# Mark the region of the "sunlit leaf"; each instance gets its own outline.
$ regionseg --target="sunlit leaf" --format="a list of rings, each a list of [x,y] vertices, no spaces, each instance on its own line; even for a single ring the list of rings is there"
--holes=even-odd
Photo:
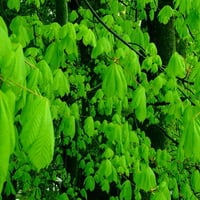
[[[132,198],[132,191],[131,182],[128,180],[127,180],[122,184],[122,188],[120,194],[120,200],[131,200]]]
[[[171,57],[169,61],[169,63],[167,69],[167,73],[171,76],[177,76],[181,78],[184,78],[186,73],[185,64],[184,58],[179,54],[176,51]]]
[[[4,181],[6,180],[7,172],[8,172],[9,158],[11,154],[13,151],[15,144],[15,140],[14,121],[14,100],[15,102],[14,95],[11,93],[4,94],[0,89],[0,155],[1,153],[0,160],[0,193],[1,193],[3,186]]]
[[[14,10],[19,11],[20,7],[20,0],[8,0],[7,3],[8,8],[11,9],[16,9]]]
[[[92,137],[94,134],[94,122],[93,117],[90,116],[86,118],[84,122],[84,130],[86,134],[90,137]]]
[[[147,192],[156,187],[156,178],[154,173],[152,169],[148,166],[142,166],[142,167],[141,171],[135,174],[134,179],[135,183],[136,183],[138,188],[142,189]]]
[[[66,94],[68,94],[70,90],[70,86],[69,84],[68,77],[61,71],[63,70],[58,69],[56,71],[55,69],[54,76],[53,85],[53,89],[57,95],[60,95],[61,97],[65,95]]]
[[[164,24],[167,24],[172,16],[173,16],[173,9],[168,5],[167,5],[163,7],[160,11],[158,15],[159,21]]]
[[[127,90],[127,83],[122,69],[121,66],[115,63],[112,63],[107,69],[105,73],[105,77],[104,75],[103,80],[102,88],[106,96],[111,97],[117,97],[121,98],[125,97]]]
[[[37,96],[29,95],[29,97],[25,106],[23,109],[21,117],[22,126],[22,130],[20,136],[21,141],[24,149],[25,151],[28,155],[30,159],[30,160],[37,169],[38,170],[47,166],[51,161],[53,157],[54,147],[54,133],[51,115],[48,101],[46,98]]]

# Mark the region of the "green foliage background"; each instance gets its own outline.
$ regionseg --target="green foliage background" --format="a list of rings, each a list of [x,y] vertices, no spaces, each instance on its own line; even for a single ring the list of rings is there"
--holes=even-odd
[[[200,86],[200,65],[199,61],[200,33],[200,5],[199,0],[176,0],[172,1],[150,0],[120,0],[82,1],[8,0],[2,0],[0,10],[0,191],[2,199],[23,199],[96,200],[100,199],[109,200],[168,200],[173,199],[196,200],[200,199],[200,103],[199,98]]]

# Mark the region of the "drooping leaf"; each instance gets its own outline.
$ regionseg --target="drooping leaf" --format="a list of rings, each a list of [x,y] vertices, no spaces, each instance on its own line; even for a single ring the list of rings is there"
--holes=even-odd
[[[200,181],[200,172],[198,170],[194,170],[192,173],[191,180],[192,189],[193,189],[195,193],[199,193],[200,191],[200,183],[199,185]]]
[[[95,181],[93,177],[91,176],[87,176],[84,182],[85,188],[87,190],[93,191],[95,187]]]
[[[6,181],[7,170],[8,172],[9,158],[10,156],[13,151],[15,144],[15,140],[14,121],[14,104],[15,100],[14,95],[13,93],[9,93],[5,94],[0,89],[0,155],[1,153],[0,160],[0,193],[1,193],[3,186],[5,179]]]
[[[138,120],[142,122],[145,120],[146,116],[146,99],[145,88],[142,86],[140,86],[134,91],[133,96],[133,100],[131,104],[134,109],[135,109],[135,113]]]
[[[127,180],[122,184],[122,188],[120,194],[120,200],[131,200],[132,198],[132,191],[131,182],[128,180]]]
[[[21,87],[25,87],[26,85],[26,80],[27,70],[24,59],[23,50],[21,44],[17,45],[15,51],[10,54],[10,62],[8,65],[4,65],[1,72],[4,78],[10,80],[10,81],[20,85]],[[14,90],[18,98],[20,96],[22,89],[19,87],[13,86],[13,92]],[[9,86],[5,84],[4,87],[11,87]]]
[[[154,173],[152,169],[148,166],[142,166],[141,172],[140,170],[139,172],[135,174],[134,179],[135,183],[136,183],[138,188],[142,189],[147,192],[156,187],[156,178]]]
[[[7,34],[7,30],[6,32],[5,28],[3,24],[1,27],[0,25],[0,69],[5,65],[8,63],[10,56],[12,52],[12,49],[11,42]],[[3,20],[2,23],[4,24]]]
[[[7,26],[2,17],[0,15],[0,27],[5,31],[6,35],[8,35],[8,31]]]
[[[13,39],[16,43],[17,42],[21,43],[22,47],[24,47],[28,44],[29,44],[32,39],[34,38],[32,26],[28,23],[25,17],[21,16],[16,16],[12,21],[10,25],[10,29],[12,30],[13,34],[15,34],[15,38],[14,36]]]
[[[19,11],[20,7],[20,0],[8,0],[7,3],[8,8],[11,9],[16,9],[14,10]]]
[[[167,5],[163,7],[160,11],[158,15],[159,21],[164,24],[167,24],[172,16],[173,14],[173,8],[172,10],[171,6]]]
[[[200,111],[198,107],[188,106],[186,109],[183,116],[183,123],[184,129],[181,138],[180,147],[182,147],[184,151],[184,155],[186,158],[190,158],[195,161],[199,161],[200,159],[200,120],[199,113]]]
[[[21,116],[22,130],[20,136],[21,141],[24,149],[25,151],[28,155],[30,159],[30,160],[37,169],[38,170],[47,166],[51,161],[53,157],[54,147],[54,133],[51,115],[49,105],[48,99],[41,97],[37,96],[29,95],[27,102],[24,108],[23,109]]]
[[[125,97],[125,96],[127,92],[127,83],[122,69],[121,66],[115,63],[112,63],[107,69],[103,78],[103,82],[102,86],[103,92],[104,92],[106,96],[111,97],[117,97],[121,98]]]
[[[69,93],[70,89],[70,87],[67,75],[64,74],[61,69],[57,69],[56,71],[55,69],[54,76],[53,85],[53,89],[57,95],[60,95],[61,97],[64,96],[64,95]]]
[[[64,135],[70,137],[72,139],[75,135],[75,129],[76,131],[75,126],[75,117],[73,116],[68,116],[70,117],[63,118],[61,124],[61,131],[63,131]]]
[[[86,118],[84,122],[84,130],[86,134],[90,137],[92,137],[94,134],[94,130],[95,132],[94,127],[94,122],[93,117],[90,116]]]
[[[168,68],[167,66],[167,71],[168,75],[173,77],[174,76],[181,77],[179,78],[184,78],[186,74],[186,70],[184,58],[179,54],[176,51],[171,57],[169,61]]]
[[[101,37],[103,38],[100,38],[97,42],[95,47],[93,48],[91,56],[92,58],[96,58],[100,55],[104,53],[107,53],[111,51],[112,47],[110,41],[105,37]]]

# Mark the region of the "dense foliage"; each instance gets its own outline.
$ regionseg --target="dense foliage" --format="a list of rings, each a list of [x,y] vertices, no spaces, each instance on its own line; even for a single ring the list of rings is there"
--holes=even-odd
[[[83,0],[79,1],[27,0],[2,0],[0,10],[0,192],[3,199],[21,199],[99,200],[143,200],[147,199],[156,200],[168,200],[173,199],[196,200],[200,198],[200,103],[199,99],[200,85],[200,17],[200,0],[105,0],[93,1]]]

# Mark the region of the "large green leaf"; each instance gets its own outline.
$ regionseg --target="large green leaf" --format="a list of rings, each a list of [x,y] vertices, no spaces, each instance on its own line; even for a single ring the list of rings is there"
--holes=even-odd
[[[121,66],[115,63],[112,63],[107,69],[105,73],[105,77],[104,75],[103,80],[102,88],[106,96],[111,97],[117,97],[121,98],[125,97],[125,96],[127,92],[127,83]]]
[[[167,24],[172,16],[173,14],[173,9],[168,5],[167,5],[163,7],[160,11],[158,15],[159,21],[164,24]]]
[[[5,28],[5,25],[3,20],[1,20],[2,23],[0,25],[0,70],[2,66],[4,66],[9,60],[11,52],[12,54],[12,49],[11,42],[7,34],[7,32]]]
[[[21,86],[19,87],[18,87],[15,86],[12,88],[15,93],[17,96],[18,98],[20,95],[22,90],[20,87],[24,86],[26,86],[26,81],[27,69],[25,64],[23,50],[21,45],[19,43],[17,46],[16,44],[16,48],[10,55],[10,62],[8,65],[4,65],[2,68],[2,72],[1,72],[4,78],[5,79],[9,78],[9,81],[14,82],[19,85]],[[6,84],[3,86],[6,87],[10,88],[11,87]]]
[[[20,7],[20,0],[8,0],[7,3],[8,8],[11,9],[16,9],[14,10],[19,11]]]
[[[4,181],[5,181],[8,169],[9,161],[10,154],[11,154],[14,148],[15,142],[14,123],[13,117],[14,115],[14,97],[12,93],[4,94],[0,89],[0,156],[0,193],[1,193]]]
[[[182,147],[184,151],[184,154],[186,158],[191,158],[195,161],[200,161],[200,117],[199,113],[200,111],[198,107],[189,106],[185,111],[183,117],[183,123],[184,129],[181,138],[180,147]]]
[[[135,113],[138,120],[142,122],[145,120],[146,116],[146,99],[145,88],[142,86],[138,86],[138,88],[134,91],[133,96],[133,100],[131,104],[131,106],[135,109]]]
[[[30,95],[27,100],[27,102],[22,112],[21,119],[22,125],[22,129],[20,137],[23,146],[25,151],[28,155],[31,161],[35,167],[39,170],[44,167],[48,165],[51,161],[53,157],[54,147],[54,133],[51,115],[49,105],[48,99],[47,99],[43,97]]]
[[[120,200],[131,200],[132,198],[132,191],[131,182],[128,180],[127,180],[122,184],[122,188],[120,194]]]
[[[167,69],[166,69],[169,76],[176,76],[182,78],[184,78],[186,74],[186,70],[184,58],[179,54],[176,51],[171,57],[169,61],[169,63]]]
[[[135,173],[134,180],[138,188],[139,188],[147,192],[156,187],[156,178],[154,173],[152,169],[148,166],[143,165],[141,170],[137,173]]]

